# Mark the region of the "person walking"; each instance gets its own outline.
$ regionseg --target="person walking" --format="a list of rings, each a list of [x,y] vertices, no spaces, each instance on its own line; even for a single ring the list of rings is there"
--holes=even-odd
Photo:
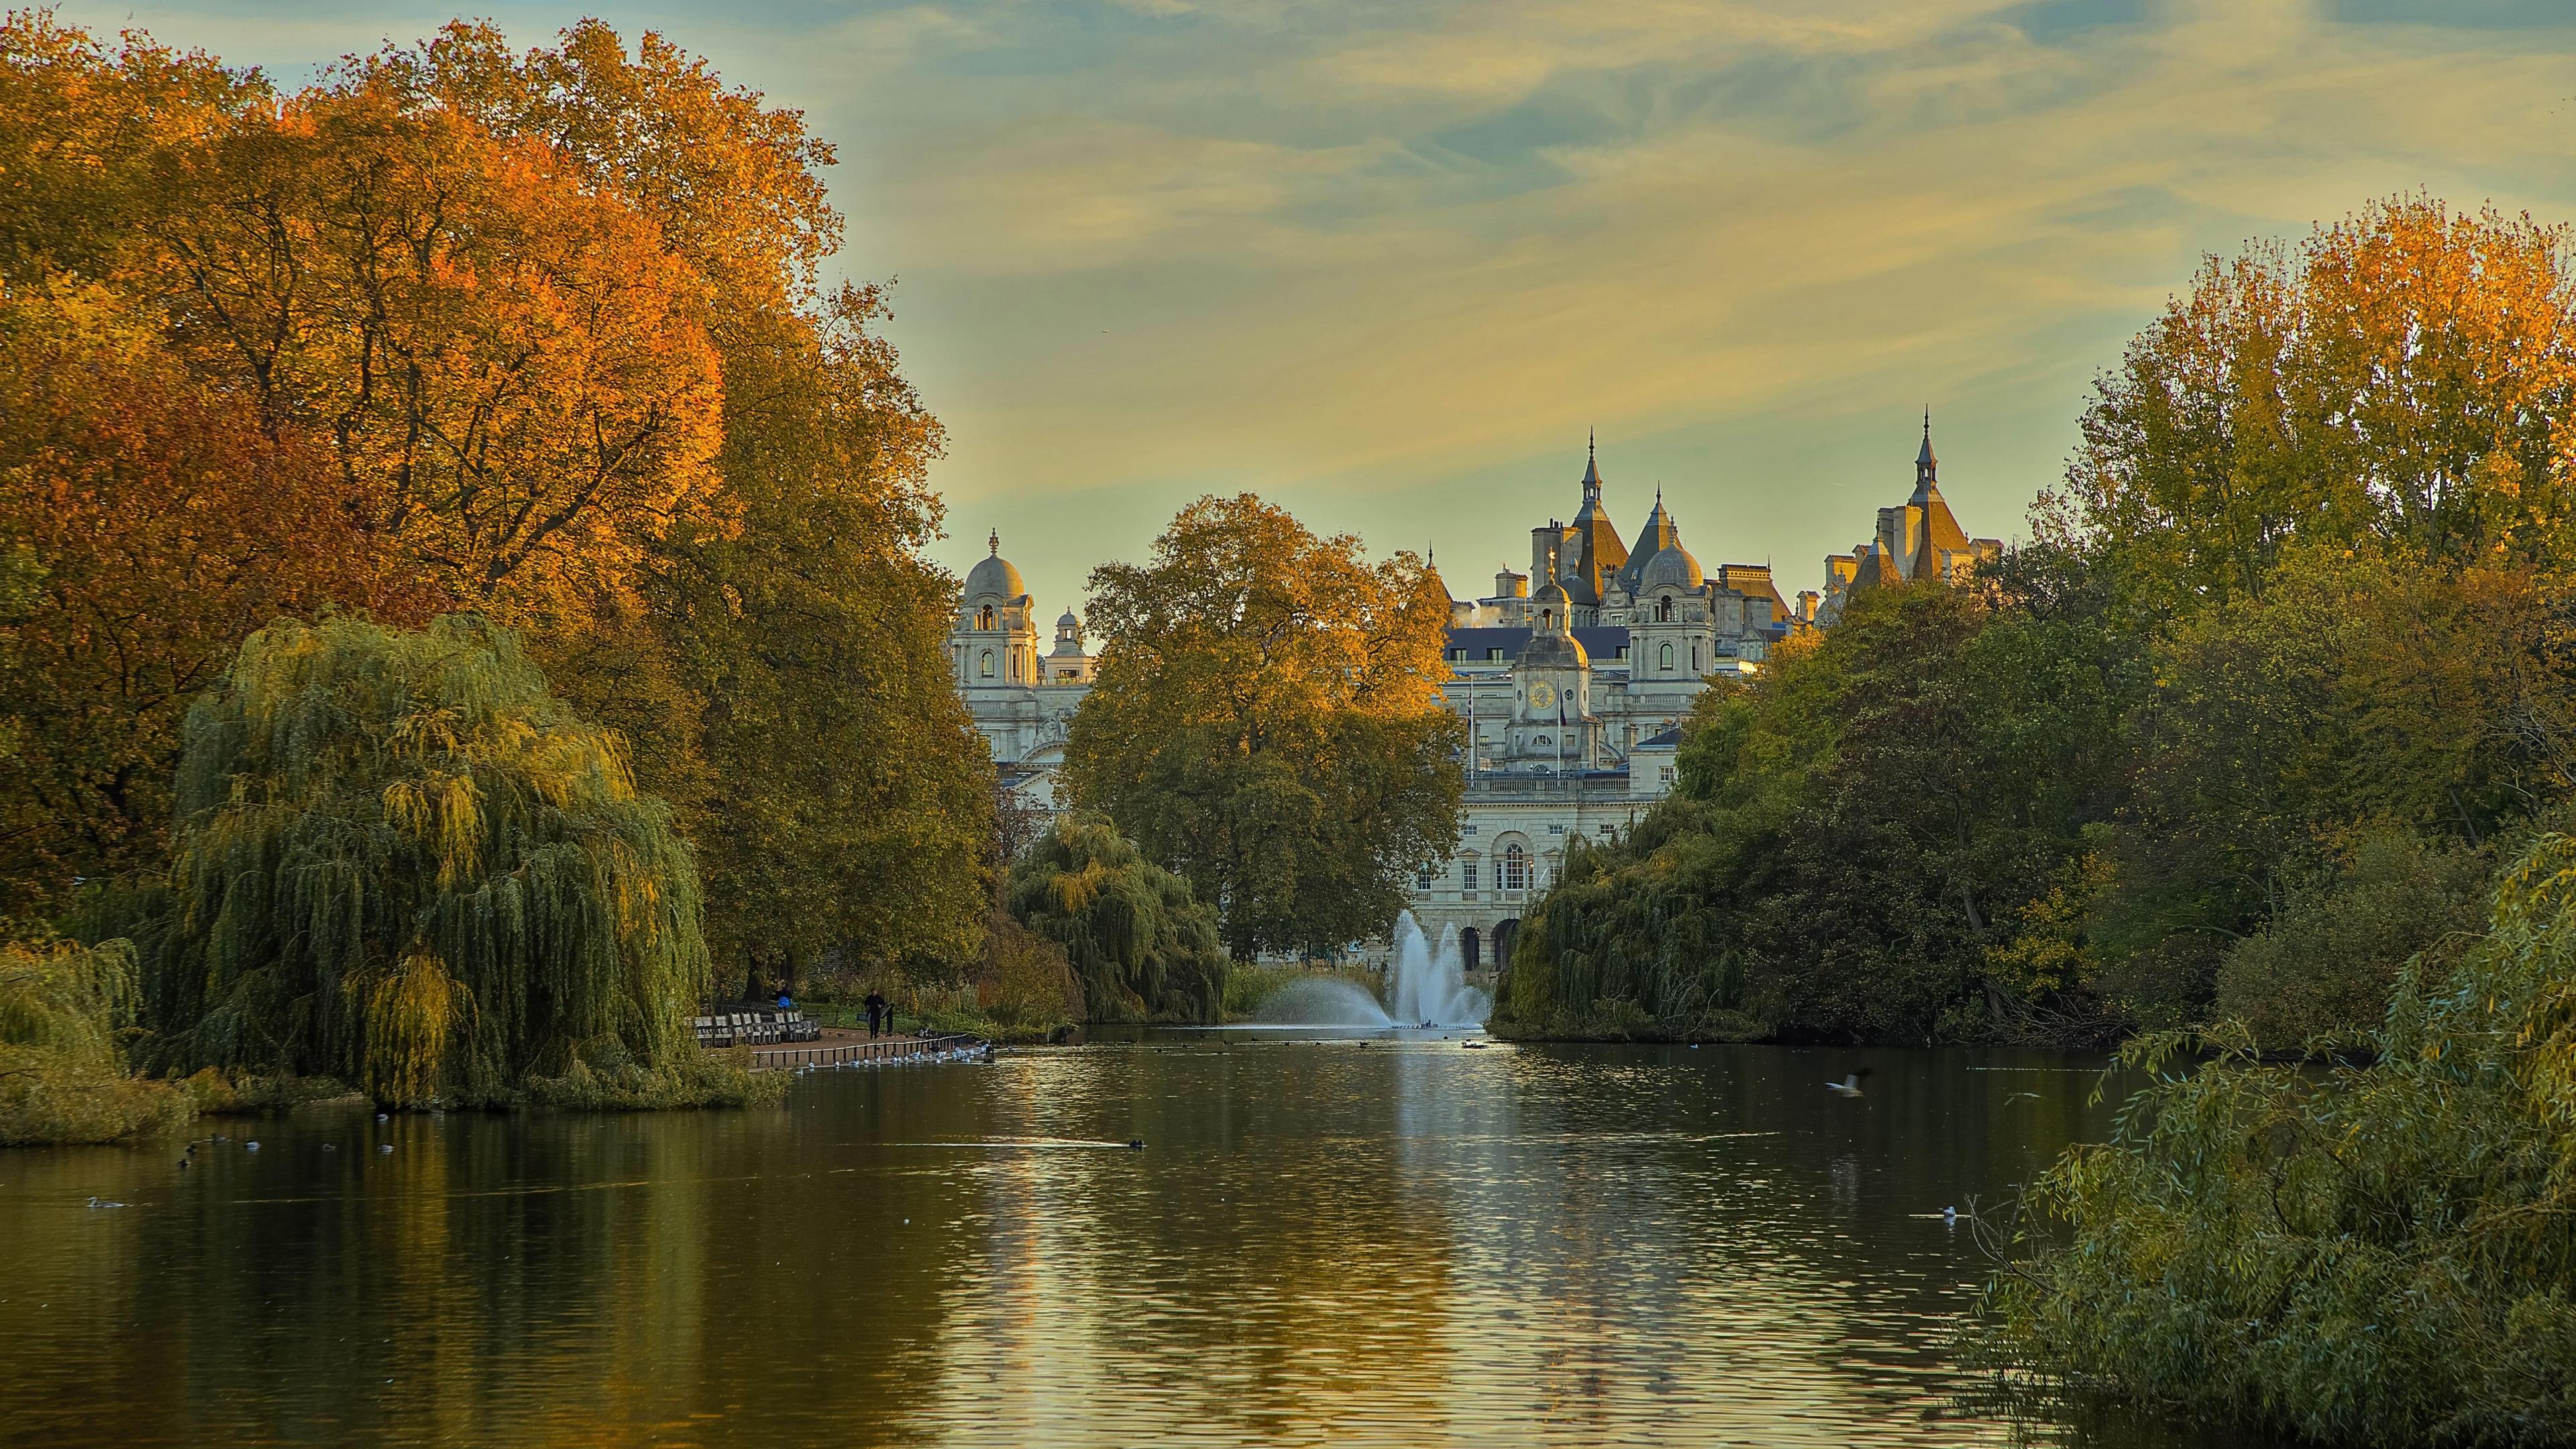
[[[871,990],[864,1003],[867,1012],[870,1038],[874,1040],[879,1034],[881,1019],[890,1018],[889,1004],[880,992]],[[890,1028],[891,1023],[889,1019],[886,1024]]]

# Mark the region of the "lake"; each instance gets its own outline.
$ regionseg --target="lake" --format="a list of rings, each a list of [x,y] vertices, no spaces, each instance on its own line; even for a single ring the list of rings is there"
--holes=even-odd
[[[176,1171],[177,1147],[0,1151],[0,1436],[27,1443],[188,1444],[1957,1445],[2041,1442],[2165,1449],[2212,1439],[2114,1415],[2079,1425],[1997,1423],[1958,1406],[1950,1340],[1990,1264],[1943,1208],[2002,1210],[2067,1141],[2102,1136],[2111,1108],[2088,1106],[2100,1059],[2020,1052],[1490,1045],[1232,1031],[1163,1032],[966,1064],[808,1074],[778,1110],[621,1116],[306,1114],[202,1121],[198,1169]],[[1823,1084],[1865,1066],[1864,1096],[1844,1100]]]

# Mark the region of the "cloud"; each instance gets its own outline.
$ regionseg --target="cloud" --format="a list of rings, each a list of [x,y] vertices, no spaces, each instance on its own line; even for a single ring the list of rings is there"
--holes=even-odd
[[[938,481],[958,503],[957,563],[972,562],[987,522],[1044,515],[1052,557],[1019,560],[1041,594],[1068,598],[1092,561],[1140,552],[1152,521],[1203,489],[1254,486],[1303,500],[1329,528],[1356,518],[1465,558],[1516,554],[1527,511],[1566,510],[1564,449],[1593,423],[1636,475],[1665,477],[1728,532],[1710,553],[1798,561],[1865,531],[1882,425],[1903,457],[1915,407],[1937,402],[1973,525],[1999,533],[2064,454],[2087,379],[2188,275],[2199,253],[2289,233],[2405,188],[2576,217],[2576,165],[2562,144],[2576,96],[2576,15],[2525,0],[2065,0],[1246,0],[1199,8],[1163,0],[954,0],[757,14],[682,0],[651,22],[781,103],[800,106],[842,154],[834,191],[851,217],[850,271],[902,278],[894,336],[952,438]],[[349,12],[305,23],[284,3],[179,15],[188,41],[281,68],[426,26]],[[502,16],[527,41],[572,18],[538,7]]]

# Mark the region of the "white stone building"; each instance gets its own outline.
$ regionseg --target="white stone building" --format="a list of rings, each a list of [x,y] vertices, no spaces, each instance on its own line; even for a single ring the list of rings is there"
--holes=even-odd
[[[1531,572],[1501,571],[1489,596],[1452,601],[1444,695],[1473,737],[1458,837],[1448,858],[1421,871],[1410,906],[1431,935],[1455,926],[1470,969],[1488,969],[1506,957],[1521,914],[1555,876],[1573,839],[1601,839],[1627,827],[1674,787],[1680,724],[1711,679],[1756,672],[1774,643],[1835,613],[1853,586],[1959,574],[1998,544],[1967,539],[1936,490],[1927,421],[1913,498],[1880,514],[1876,540],[1828,561],[1828,595],[1801,594],[1794,609],[1777,591],[1768,565],[1723,564],[1711,575],[1685,546],[1659,492],[1630,549],[1611,520],[1596,459],[1588,456],[1573,522],[1550,521],[1532,531]],[[965,581],[951,642],[956,681],[1005,778],[1033,808],[1052,811],[1068,723],[1094,678],[1078,618],[1069,610],[1057,620],[1051,648],[1041,654],[1036,609],[1017,570],[998,554],[998,534]]]

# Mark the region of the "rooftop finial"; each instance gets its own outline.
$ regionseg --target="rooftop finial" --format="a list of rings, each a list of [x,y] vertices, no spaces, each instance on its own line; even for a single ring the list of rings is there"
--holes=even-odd
[[[1597,429],[1587,427],[1587,457],[1589,461],[1595,458],[1597,454]]]
[[[998,556],[998,531],[995,527],[988,536],[988,550],[994,556]]]

